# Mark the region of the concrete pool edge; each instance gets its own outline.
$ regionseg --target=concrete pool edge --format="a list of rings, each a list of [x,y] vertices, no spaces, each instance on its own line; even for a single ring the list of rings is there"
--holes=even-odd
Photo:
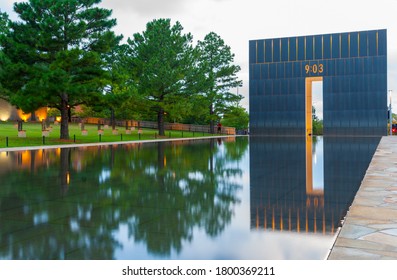
[[[348,211],[344,221],[326,260],[393,260],[397,259],[397,137],[383,136],[380,142],[371,161],[351,206]]]
[[[0,148],[0,152],[24,151],[29,150],[53,149],[64,148],[92,147],[98,146],[119,145],[145,143],[167,142],[180,141],[201,140],[210,139],[242,137],[248,137],[248,135],[218,135],[216,136],[195,137],[177,138],[156,139],[144,140],[123,141],[109,142],[103,142],[76,144],[68,144],[50,145],[34,146],[14,147],[4,148]]]

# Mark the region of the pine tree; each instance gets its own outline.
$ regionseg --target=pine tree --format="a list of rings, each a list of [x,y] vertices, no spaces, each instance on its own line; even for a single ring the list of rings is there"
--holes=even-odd
[[[21,20],[10,23],[10,33],[3,44],[4,52],[11,62],[7,67],[6,74],[2,76],[3,85],[7,88],[10,101],[25,112],[31,112],[41,107],[48,107],[60,109],[61,114],[61,139],[69,139],[68,118],[68,113],[72,107],[82,104],[91,105],[100,101],[106,81],[103,63],[103,55],[119,44],[121,37],[115,35],[111,28],[116,25],[116,19],[110,19],[112,11],[98,7],[100,0],[32,0],[28,2],[14,3],[14,10]]]
[[[204,95],[208,105],[210,120],[210,132],[214,134],[214,125],[216,120],[221,118],[219,115],[223,113],[228,106],[234,106],[242,99],[241,95],[231,93],[229,89],[238,87],[242,85],[242,81],[238,79],[237,74],[240,70],[239,66],[233,64],[234,60],[234,55],[231,51],[230,47],[226,45],[224,41],[220,36],[213,32],[211,32],[205,36],[204,41],[199,41],[197,46],[200,51],[200,66],[206,77]]]
[[[167,108],[173,107],[177,103],[183,102],[189,95],[193,93],[192,78],[195,68],[196,58],[194,50],[192,46],[192,37],[191,33],[183,34],[183,26],[178,22],[171,26],[171,19],[157,19],[147,24],[147,28],[142,34],[138,33],[134,34],[133,38],[129,40],[135,73],[135,77],[139,93],[146,101],[151,110],[156,111],[159,133],[159,135],[165,135],[164,124],[164,118]]]
[[[5,38],[9,32],[9,21],[8,16],[6,13],[2,13],[0,9],[0,77],[4,74],[4,70],[5,66],[8,62],[7,58],[4,53],[3,50],[2,46]],[[0,98],[6,99],[5,92],[5,91],[0,79]]]

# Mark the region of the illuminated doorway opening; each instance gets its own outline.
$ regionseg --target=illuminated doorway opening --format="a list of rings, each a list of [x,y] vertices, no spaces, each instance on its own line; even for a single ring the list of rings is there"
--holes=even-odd
[[[323,77],[310,77],[306,79],[305,99],[306,137],[306,193],[307,197],[306,204],[307,207],[315,210],[324,206],[324,158],[316,156],[316,150],[323,150],[323,138],[313,136],[313,131],[316,135],[319,131],[319,123],[323,121]],[[316,131],[313,130],[313,122],[316,127]],[[315,223],[314,227],[316,231],[317,226]]]
[[[323,82],[321,81],[314,81],[312,84],[312,105],[314,110],[313,115],[313,117],[317,118],[319,121],[323,121]]]
[[[323,119],[323,77],[307,77],[305,85],[305,109],[306,135],[313,135],[313,119],[316,118],[322,121]]]

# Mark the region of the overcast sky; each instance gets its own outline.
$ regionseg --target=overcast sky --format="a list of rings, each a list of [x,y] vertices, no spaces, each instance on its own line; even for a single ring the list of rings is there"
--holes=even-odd
[[[210,32],[214,32],[221,36],[230,47],[235,55],[235,63],[241,66],[241,71],[239,75],[244,85],[238,91],[246,97],[242,103],[247,108],[248,102],[248,40],[345,32],[378,29],[388,29],[388,89],[393,90],[393,103],[394,111],[397,112],[397,0],[362,1],[358,0],[334,0],[330,1],[318,0],[279,0],[275,1],[257,0],[118,0],[103,0],[101,6],[113,10],[113,18],[117,19],[118,24],[114,31],[118,34],[123,34],[125,38],[131,37],[135,33],[144,31],[147,22],[157,18],[171,18],[173,22],[178,21],[183,25],[185,33],[189,32],[193,35],[194,41],[201,40]],[[0,9],[9,13],[12,18],[12,6],[15,1],[11,0],[1,0]]]

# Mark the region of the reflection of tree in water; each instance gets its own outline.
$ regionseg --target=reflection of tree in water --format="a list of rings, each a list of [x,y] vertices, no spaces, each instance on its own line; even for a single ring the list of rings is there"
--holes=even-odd
[[[130,203],[127,205],[128,209],[134,208],[133,213],[133,219],[130,218],[128,224],[129,236],[137,241],[144,241],[147,245],[148,250],[153,253],[164,255],[170,254],[173,248],[177,252],[181,251],[183,241],[192,241],[194,228],[198,227],[204,230],[209,236],[217,236],[231,220],[233,205],[237,203],[236,192],[240,186],[232,183],[224,175],[232,168],[226,169],[225,155],[218,153],[213,141],[204,141],[196,145],[186,145],[162,143],[157,144],[158,154],[154,155],[151,149],[144,148],[133,151],[140,154],[127,160],[136,167],[130,172],[124,172],[122,168],[115,167],[116,172],[123,172],[123,176],[116,176],[124,179],[125,186],[129,189]],[[211,161],[216,161],[216,168],[211,170]],[[116,161],[122,166],[126,166],[126,162]]]
[[[96,203],[95,199],[90,198],[89,192],[84,191],[98,189],[98,181],[88,182],[81,184],[69,184],[67,178],[70,165],[71,149],[63,149],[61,150],[47,150],[40,159],[36,156],[31,158],[39,161],[35,163],[41,168],[15,170],[1,177],[0,212],[0,258],[7,259],[65,259],[67,253],[77,249],[81,254],[75,256],[81,259],[111,259],[115,248],[119,245],[108,232],[103,232],[105,228],[117,227],[117,223],[104,220],[96,224],[93,216]],[[77,174],[70,173],[70,178]]]
[[[235,192],[241,187],[230,181],[228,175],[240,173],[228,161],[230,147],[225,148],[229,153],[222,152],[214,142],[200,141],[195,145],[180,143],[134,144],[123,148],[119,146],[79,149],[61,149],[60,159],[46,168],[41,167],[34,173],[43,175],[39,177],[27,170],[11,172],[1,179],[7,184],[2,185],[0,200],[0,243],[0,258],[25,259],[58,259],[67,258],[90,259],[113,259],[115,249],[122,245],[115,238],[114,234],[122,223],[128,225],[130,238],[147,244],[147,251],[167,257],[173,250],[180,252],[184,241],[192,241],[194,228],[200,228],[211,236],[218,236],[232,219],[234,204],[238,203]],[[240,157],[245,153],[243,148]]]

